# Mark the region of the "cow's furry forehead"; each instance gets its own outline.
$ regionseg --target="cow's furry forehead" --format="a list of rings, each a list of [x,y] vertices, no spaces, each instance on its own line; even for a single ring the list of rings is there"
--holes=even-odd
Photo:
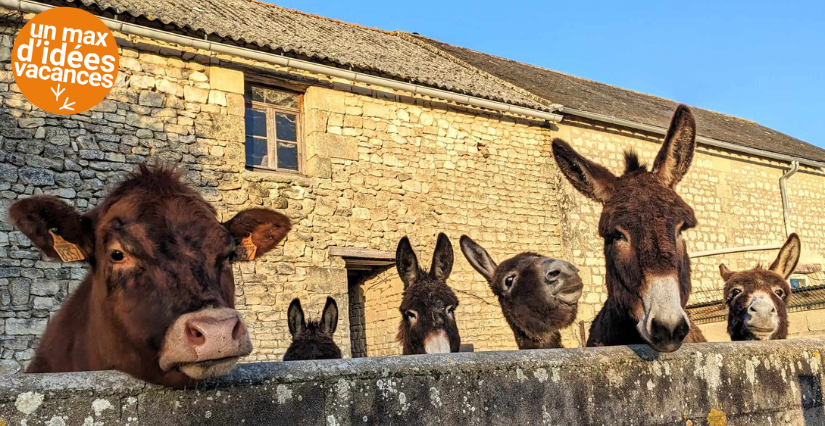
[[[104,203],[88,214],[96,218],[96,228],[104,238],[107,233],[120,228],[128,234],[142,235],[143,246],[151,241],[164,241],[168,244],[188,242],[185,246],[197,246],[197,250],[222,247],[232,243],[227,229],[217,220],[215,209],[208,203],[193,189],[180,180],[180,176],[174,169],[167,167],[149,167],[142,165],[132,174],[112,190]]]

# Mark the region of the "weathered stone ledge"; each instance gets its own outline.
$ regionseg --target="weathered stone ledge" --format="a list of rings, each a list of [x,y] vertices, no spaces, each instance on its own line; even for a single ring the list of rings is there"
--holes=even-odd
[[[187,390],[174,390],[147,384],[114,372],[6,376],[0,384],[0,423],[33,425],[192,424],[325,424],[329,425],[394,424],[645,424],[719,425],[758,424],[823,424],[825,417],[822,398],[822,355],[825,339],[686,345],[676,353],[658,354],[646,346],[372,358],[335,361],[244,364],[227,377]]]

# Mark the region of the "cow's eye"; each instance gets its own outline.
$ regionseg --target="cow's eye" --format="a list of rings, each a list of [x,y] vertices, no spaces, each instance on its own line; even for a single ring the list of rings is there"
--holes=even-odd
[[[116,263],[122,262],[125,258],[125,257],[124,253],[119,250],[112,250],[109,255],[111,260]]]
[[[776,289],[774,292],[778,297],[783,298],[785,294],[785,292],[781,289]]]

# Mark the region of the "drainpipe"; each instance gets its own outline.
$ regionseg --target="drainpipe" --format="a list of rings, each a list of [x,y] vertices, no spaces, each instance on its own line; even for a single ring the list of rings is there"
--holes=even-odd
[[[791,213],[788,196],[787,194],[786,181],[799,170],[799,162],[794,160],[791,164],[791,168],[779,179],[781,198],[782,200],[784,224],[787,238],[791,233],[791,225],[790,223]]]

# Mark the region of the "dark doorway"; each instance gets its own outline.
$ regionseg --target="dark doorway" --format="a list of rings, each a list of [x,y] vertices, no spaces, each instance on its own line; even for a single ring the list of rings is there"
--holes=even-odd
[[[352,353],[351,358],[368,357],[367,345],[365,296],[362,284],[368,279],[394,266],[395,262],[394,253],[368,249],[360,249],[341,247],[330,247],[330,256],[340,256],[345,261],[348,279],[348,287],[350,334]]]

